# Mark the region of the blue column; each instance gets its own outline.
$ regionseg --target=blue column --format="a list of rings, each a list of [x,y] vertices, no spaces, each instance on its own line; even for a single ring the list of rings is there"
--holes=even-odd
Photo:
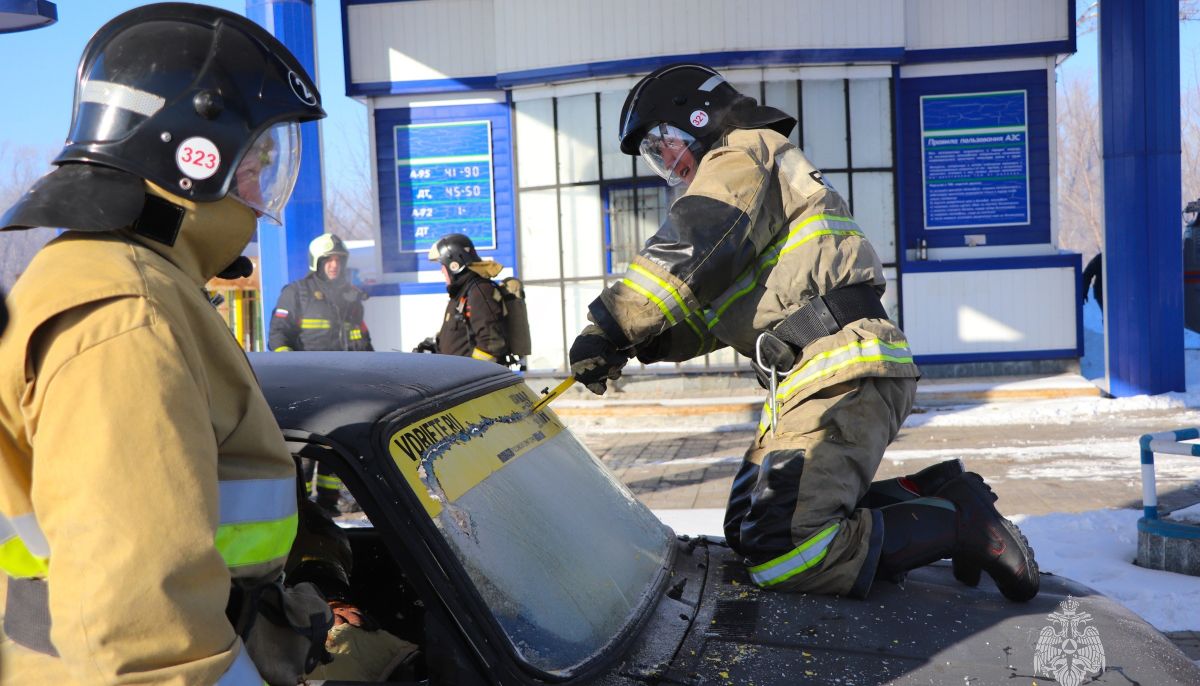
[[[1134,0],[1103,0],[1100,15],[1100,85],[1104,167],[1105,236],[1103,272],[1107,370],[1110,394],[1124,396],[1185,390],[1183,346],[1183,315],[1178,2]]]
[[[259,223],[260,276],[262,291],[263,323],[269,325],[270,313],[284,285],[308,274],[307,246],[312,239],[324,232],[321,149],[318,122],[301,124],[301,164],[294,192],[284,212],[282,228],[263,221]],[[292,52],[319,85],[316,72],[313,5],[312,0],[246,0],[246,16],[266,28]]]

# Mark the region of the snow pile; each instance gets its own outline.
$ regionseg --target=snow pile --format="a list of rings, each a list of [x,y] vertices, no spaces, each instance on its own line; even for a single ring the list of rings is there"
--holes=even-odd
[[[1191,506],[1174,511],[1164,516],[1164,519],[1168,519],[1180,522],[1192,524],[1200,524],[1200,502]]]

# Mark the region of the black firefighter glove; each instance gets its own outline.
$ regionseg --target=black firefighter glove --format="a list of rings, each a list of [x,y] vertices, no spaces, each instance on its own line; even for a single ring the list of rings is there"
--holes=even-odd
[[[433,337],[427,337],[414,348],[412,352],[417,353],[437,353],[437,345]]]
[[[621,371],[629,359],[628,355],[617,348],[600,327],[590,323],[579,334],[570,348],[569,356],[572,373],[577,381],[584,384],[589,390],[598,395],[603,395],[607,388],[607,381],[618,379],[621,375]]]

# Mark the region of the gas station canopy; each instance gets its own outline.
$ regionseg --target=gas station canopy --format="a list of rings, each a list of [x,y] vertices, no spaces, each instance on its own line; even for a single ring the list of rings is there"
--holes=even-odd
[[[46,0],[0,0],[0,34],[40,28],[51,24],[57,21],[57,12],[55,4]]]

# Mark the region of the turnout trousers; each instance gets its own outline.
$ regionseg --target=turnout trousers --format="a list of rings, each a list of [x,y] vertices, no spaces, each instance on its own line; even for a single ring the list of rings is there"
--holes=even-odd
[[[874,511],[856,506],[867,493],[885,450],[912,409],[917,382],[914,378],[862,377],[827,387],[790,406],[780,406],[774,435],[767,416],[745,456],[731,490],[725,521],[726,537],[733,549],[745,557],[752,578],[759,587],[788,592],[804,592],[864,597],[871,587],[881,548],[883,528]]]

